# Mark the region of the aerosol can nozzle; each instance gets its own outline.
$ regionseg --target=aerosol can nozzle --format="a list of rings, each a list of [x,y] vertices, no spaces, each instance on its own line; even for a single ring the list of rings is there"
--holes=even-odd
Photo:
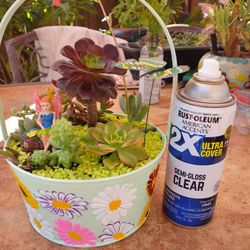
[[[199,69],[198,74],[199,77],[202,77],[210,79],[217,79],[221,77],[221,71],[219,69],[220,66],[218,61],[217,61],[213,59],[205,59],[204,58],[202,67],[203,68]]]

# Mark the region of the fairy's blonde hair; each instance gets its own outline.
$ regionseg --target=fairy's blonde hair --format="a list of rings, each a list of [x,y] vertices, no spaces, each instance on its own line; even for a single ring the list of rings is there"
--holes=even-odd
[[[52,108],[53,91],[51,88],[48,88],[47,90],[47,94],[40,99],[40,104],[43,102],[49,103]]]

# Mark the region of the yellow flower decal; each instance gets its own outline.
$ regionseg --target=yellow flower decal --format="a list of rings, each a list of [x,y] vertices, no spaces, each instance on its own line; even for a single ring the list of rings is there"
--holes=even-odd
[[[15,174],[15,178],[19,188],[20,188],[23,199],[29,204],[32,208],[37,209],[39,208],[39,203],[37,201],[32,195],[25,185],[20,181],[16,175]]]
[[[137,226],[140,227],[144,222],[148,216],[150,211],[151,203],[151,197],[148,201],[148,202],[145,207],[141,216],[138,222]]]

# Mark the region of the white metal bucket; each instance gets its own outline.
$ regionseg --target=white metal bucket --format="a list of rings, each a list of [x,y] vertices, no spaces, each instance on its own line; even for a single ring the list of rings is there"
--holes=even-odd
[[[59,244],[74,247],[85,247],[102,246],[116,242],[127,237],[141,227],[149,214],[151,201],[151,197],[154,187],[160,161],[166,146],[166,137],[159,129],[164,145],[158,156],[152,161],[141,168],[126,174],[114,177],[90,180],[64,180],[48,178],[35,175],[21,169],[11,162],[9,164],[14,173],[18,185],[21,191],[23,199],[27,209],[30,221],[36,231],[49,240]]]

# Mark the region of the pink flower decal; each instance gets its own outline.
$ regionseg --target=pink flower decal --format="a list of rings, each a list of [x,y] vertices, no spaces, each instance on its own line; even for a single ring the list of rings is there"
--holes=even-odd
[[[83,245],[96,246],[96,241],[95,243],[96,238],[95,234],[87,228],[81,227],[81,225],[79,224],[74,224],[69,220],[58,219],[54,222],[58,225],[53,229],[58,233],[59,238],[66,244],[76,246]]]

